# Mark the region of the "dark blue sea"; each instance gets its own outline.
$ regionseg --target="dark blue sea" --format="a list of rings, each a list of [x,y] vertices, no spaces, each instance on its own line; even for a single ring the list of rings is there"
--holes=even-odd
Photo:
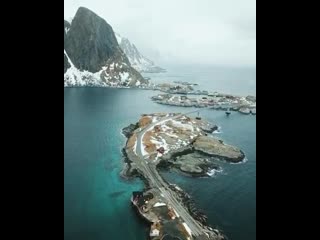
[[[142,90],[124,89],[89,88],[64,88],[64,240],[139,240],[146,239],[148,228],[131,207],[130,202],[131,192],[143,188],[143,184],[140,180],[126,181],[120,178],[119,174],[122,168],[122,161],[121,150],[126,140],[121,134],[121,129],[131,123],[136,122],[142,113],[161,112],[188,112],[190,108],[173,107],[155,104],[149,98],[158,92]],[[224,112],[207,109],[200,112],[201,116],[221,127],[221,133],[216,135],[226,142],[240,147],[246,154],[248,161],[241,164],[235,164],[221,163],[223,171],[211,177],[198,179],[186,177],[172,172],[166,172],[162,175],[172,183],[176,183],[194,197],[196,204],[207,213],[210,224],[218,227],[232,240],[255,240],[256,230],[256,116],[233,113],[227,118]],[[177,71],[153,76],[157,82],[167,77],[171,82],[170,74],[177,80],[184,80],[183,74],[178,75]],[[248,84],[253,88],[242,88],[240,93],[255,94],[255,87]],[[219,88],[228,92],[234,92],[233,86],[228,89],[228,83],[224,86],[220,84]],[[250,72],[248,82],[252,81],[254,73]],[[247,78],[240,74],[245,82]],[[206,76],[208,82],[210,77]],[[207,87],[211,84],[207,82]]]

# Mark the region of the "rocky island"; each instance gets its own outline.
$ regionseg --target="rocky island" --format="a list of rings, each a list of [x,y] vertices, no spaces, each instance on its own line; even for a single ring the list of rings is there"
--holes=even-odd
[[[150,98],[155,102],[161,104],[168,105],[186,107],[195,107],[202,108],[206,107],[217,110],[225,110],[237,111],[244,114],[249,114],[256,115],[256,96],[237,96],[229,94],[214,93],[210,94],[210,93],[204,96],[190,97],[186,95],[168,94],[159,94]]]
[[[127,138],[126,146],[122,149],[125,159],[125,167],[121,175],[127,178],[137,176],[144,180],[146,186],[143,191],[132,192],[131,201],[136,208],[139,214],[150,223],[150,231],[149,235],[151,240],[168,239],[193,239],[198,240],[203,239],[221,240],[226,237],[218,230],[208,225],[206,215],[197,209],[190,196],[177,186],[166,182],[158,172],[158,168],[171,168],[183,173],[196,177],[203,176],[207,176],[212,169],[219,168],[215,161],[222,160],[233,162],[242,162],[246,155],[239,149],[225,143],[221,140],[215,138],[211,135],[218,127],[204,120],[191,118],[185,114],[169,113],[144,114],[136,124],[132,124],[123,129],[123,133]]]
[[[151,85],[153,84],[149,84],[149,89],[161,91],[165,93],[172,94],[179,94],[198,95],[207,95],[208,93],[208,91],[196,90],[191,86],[197,86],[197,84],[192,84],[185,82],[181,82],[177,81],[173,83],[162,83]]]

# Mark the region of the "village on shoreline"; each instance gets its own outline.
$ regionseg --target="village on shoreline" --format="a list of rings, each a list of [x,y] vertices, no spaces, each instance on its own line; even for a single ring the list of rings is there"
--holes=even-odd
[[[251,95],[245,96],[241,96],[232,94],[228,94],[216,92],[212,92],[204,90],[196,90],[192,87],[196,84],[185,82],[175,82],[172,84],[164,83],[155,85],[151,85],[149,89],[156,90],[163,92],[163,94],[158,94],[150,98],[157,103],[167,105],[185,107],[190,107],[205,108],[205,107],[216,110],[233,111],[237,111],[243,114],[249,114],[256,115],[256,97]]]
[[[131,89],[135,89],[148,90],[159,91],[163,93],[152,96],[151,100],[159,104],[183,107],[210,108],[209,109],[228,111],[236,111],[243,114],[252,115],[256,115],[256,97],[251,95],[243,96],[232,94],[220,93],[216,91],[199,90],[195,90],[192,86],[198,86],[198,84],[189,83],[187,82],[176,81],[172,83],[148,84],[144,84],[137,87],[119,86],[105,86],[108,88]]]

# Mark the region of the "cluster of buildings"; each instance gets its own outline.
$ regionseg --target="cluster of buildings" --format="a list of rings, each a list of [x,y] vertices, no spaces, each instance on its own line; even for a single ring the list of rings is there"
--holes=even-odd
[[[155,240],[161,239],[165,236],[172,237],[169,239],[191,239],[192,234],[190,229],[186,223],[182,221],[180,217],[176,211],[165,203],[162,198],[155,193],[153,193],[150,191],[146,192],[136,191],[132,193],[131,202],[138,210],[141,215],[147,219],[151,223],[149,235],[150,239]]]
[[[252,96],[242,97],[231,95],[215,93],[208,93],[207,95],[195,96],[190,97],[186,95],[161,94],[152,97],[152,100],[160,104],[172,105],[176,106],[189,107],[210,107],[214,109],[226,110],[230,109],[231,110],[238,111],[244,113],[251,114],[249,113],[255,114],[256,104],[256,97]]]

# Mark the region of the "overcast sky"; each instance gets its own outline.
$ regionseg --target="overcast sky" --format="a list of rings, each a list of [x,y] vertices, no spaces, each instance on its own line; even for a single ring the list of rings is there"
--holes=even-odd
[[[89,8],[103,18],[113,27],[114,31],[127,38],[136,45],[140,52],[153,60],[160,62],[172,62],[184,64],[188,63],[203,64],[233,65],[240,66],[255,66],[256,62],[256,0],[64,0],[64,15],[66,20],[73,17],[78,7],[83,6]]]

